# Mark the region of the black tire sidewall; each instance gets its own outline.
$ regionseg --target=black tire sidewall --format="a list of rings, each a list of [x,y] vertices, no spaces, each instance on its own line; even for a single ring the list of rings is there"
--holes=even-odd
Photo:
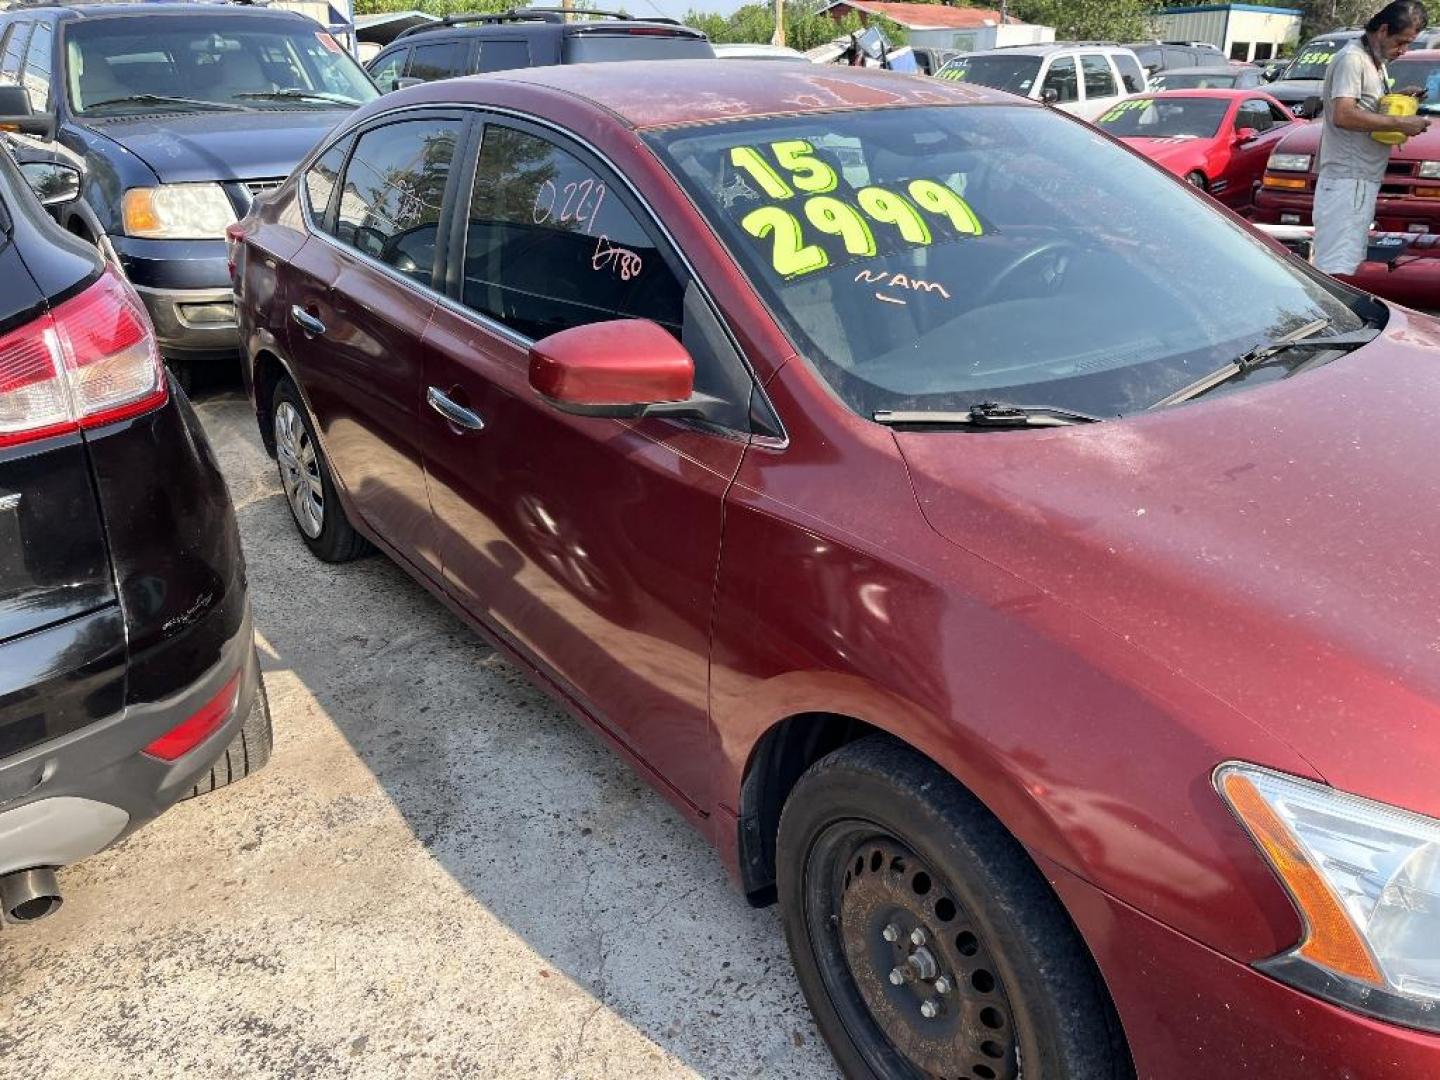
[[[836,752],[800,779],[783,811],[777,850],[777,883],[783,926],[801,986],[821,1030],[846,1076],[862,1080],[892,1080],[869,1067],[845,1026],[820,973],[804,909],[805,873],[814,842],[827,827],[842,819],[866,821],[901,841],[945,876],[946,884],[986,940],[988,951],[1007,992],[1026,1080],[1104,1080],[1127,1073],[1115,1059],[1106,1001],[1097,987],[1089,955],[1052,892],[1023,849],[973,797],[928,759],[889,739],[867,739]],[[914,773],[896,783],[896,769]]]

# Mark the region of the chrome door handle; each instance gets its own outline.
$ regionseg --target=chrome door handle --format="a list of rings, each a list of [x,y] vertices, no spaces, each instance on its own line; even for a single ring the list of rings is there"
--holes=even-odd
[[[427,390],[426,399],[431,408],[455,426],[476,431],[482,430],[485,426],[483,419],[475,412],[456,403],[436,387],[430,386]]]
[[[326,327],[324,323],[306,311],[299,305],[293,305],[290,312],[293,321],[309,334],[320,336],[326,334]]]

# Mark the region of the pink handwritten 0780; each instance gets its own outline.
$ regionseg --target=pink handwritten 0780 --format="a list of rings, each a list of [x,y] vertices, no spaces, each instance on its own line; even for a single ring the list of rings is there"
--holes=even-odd
[[[643,260],[638,254],[626,248],[610,245],[607,236],[602,235],[597,238],[597,243],[592,256],[592,269],[598,271],[608,269],[612,269],[619,274],[621,280],[628,281],[638,276],[643,271]]]

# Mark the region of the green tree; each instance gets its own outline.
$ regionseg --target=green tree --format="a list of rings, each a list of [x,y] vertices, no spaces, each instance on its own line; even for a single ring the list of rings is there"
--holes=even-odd
[[[767,4],[753,3],[743,6],[727,18],[715,14],[690,11],[683,20],[685,24],[705,32],[713,43],[770,43],[774,29],[774,10]],[[860,16],[852,10],[839,23],[825,15],[814,13],[809,6],[797,0],[788,0],[785,9],[786,42],[791,47],[803,52],[864,28]],[[875,19],[873,23],[880,25],[887,38],[895,45],[905,44],[906,38],[905,29],[887,19]]]
[[[1159,9],[1158,0],[1016,0],[1010,11],[1026,22],[1055,27],[1057,40],[1095,40],[1134,41],[1154,37],[1150,21]]]

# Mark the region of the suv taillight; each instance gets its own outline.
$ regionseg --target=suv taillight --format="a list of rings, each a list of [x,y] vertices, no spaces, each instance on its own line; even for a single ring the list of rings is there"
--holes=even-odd
[[[168,387],[148,315],[128,285],[109,266],[93,285],[30,323],[0,338],[0,446],[12,445],[129,418],[164,404]]]

